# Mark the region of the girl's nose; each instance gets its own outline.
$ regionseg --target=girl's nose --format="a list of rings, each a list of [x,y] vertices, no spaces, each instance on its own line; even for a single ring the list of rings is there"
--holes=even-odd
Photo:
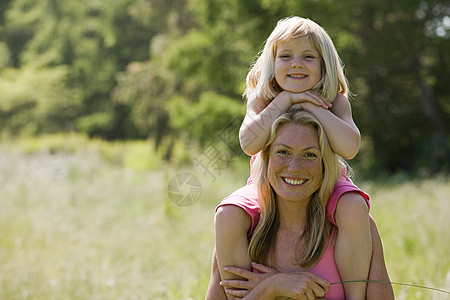
[[[301,60],[302,59],[295,58],[297,59],[293,59],[293,61],[291,65],[291,66],[293,69],[298,68],[303,68],[303,64]]]

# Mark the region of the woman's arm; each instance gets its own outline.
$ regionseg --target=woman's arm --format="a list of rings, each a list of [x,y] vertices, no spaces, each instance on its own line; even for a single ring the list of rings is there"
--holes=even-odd
[[[212,263],[210,279],[208,289],[206,295],[205,300],[227,300],[227,297],[225,293],[223,288],[220,285],[220,283],[221,279],[217,262],[216,250],[215,246],[214,248],[212,258]]]
[[[247,278],[242,282],[226,280],[223,281],[223,286],[230,290],[228,291],[236,296],[247,296],[243,299],[263,299],[261,295],[268,295],[267,289],[274,291],[275,277],[273,278],[268,277],[260,281],[251,278]],[[389,282],[390,280],[385,263],[381,238],[378,231],[377,226],[373,218],[369,215],[372,246],[372,258],[370,264],[369,280],[374,280],[378,281]],[[367,286],[367,292],[366,296],[368,300],[377,300],[381,299],[386,300],[394,300],[394,295],[392,287],[390,284],[382,283],[369,283]],[[247,284],[250,280],[256,283],[252,289],[244,291],[233,290],[233,288],[242,287],[242,284]],[[232,268],[233,272],[242,276],[240,277],[250,277],[255,275],[245,275],[247,270],[243,270],[238,268]],[[220,279],[217,270],[215,278],[216,279],[214,284],[219,285]],[[326,294],[328,287],[322,280],[321,285],[324,289],[325,294]],[[263,272],[263,267],[257,265],[253,265],[258,268]],[[213,300],[217,299],[219,300],[222,298],[206,298]],[[213,267],[213,271],[218,269]],[[210,290],[212,284],[210,281]],[[296,284],[294,287],[297,288]]]
[[[313,114],[319,121],[325,130],[327,137],[334,152],[346,159],[352,159],[358,153],[360,144],[360,132],[353,120],[350,103],[346,97],[340,94],[336,98],[333,102],[333,106],[329,109],[325,109],[319,106],[308,103],[302,103],[302,107],[307,111]]]
[[[248,245],[249,245],[247,233],[251,226],[251,217],[240,207],[232,205],[226,205],[218,208],[215,217],[215,230],[216,246],[217,264],[221,279],[239,279],[240,277],[225,271],[223,267],[230,266],[235,266],[250,270],[251,270],[251,260],[248,254]]]
[[[394,294],[391,283],[389,285],[390,279],[387,270],[384,258],[383,248],[381,238],[377,226],[372,216],[369,214],[370,220],[370,228],[372,239],[372,256],[369,275],[369,280],[381,281],[386,283],[378,283],[372,282],[368,283],[367,288],[367,300],[376,300],[380,299],[387,300],[394,300]]]
[[[227,294],[247,300],[256,300],[291,299],[315,299],[324,296],[327,292],[330,284],[324,279],[310,272],[297,272],[279,273],[274,269],[261,264],[252,263],[254,269],[259,271],[259,273],[252,272],[241,268],[233,267],[228,267],[229,272],[240,276],[246,280],[225,280],[220,283],[224,286]]]
[[[341,196],[337,205],[335,214],[335,218],[338,228],[338,232],[335,249],[335,259],[342,281],[363,280],[367,280],[372,256],[372,237],[371,237],[368,207],[364,198],[357,192],[348,192]],[[358,299],[365,299],[367,283],[363,282],[357,283],[343,283],[347,300]]]

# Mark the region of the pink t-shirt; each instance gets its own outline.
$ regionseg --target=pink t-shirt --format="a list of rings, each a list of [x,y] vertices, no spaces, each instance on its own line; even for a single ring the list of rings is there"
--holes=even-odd
[[[226,205],[234,205],[239,207],[249,214],[252,221],[251,226],[248,231],[248,236],[250,236],[257,225],[260,217],[260,208],[257,195],[258,195],[255,184],[250,183],[234,192],[220,203],[217,208]],[[370,196],[354,185],[352,181],[345,176],[340,178],[335,186],[334,190],[327,203],[326,211],[327,217],[332,224],[336,226],[334,215],[339,198],[346,192],[360,192],[369,207]],[[322,257],[317,264],[311,271],[313,273],[328,280],[330,283],[342,281],[341,280],[334,258],[334,247],[332,246],[332,235],[326,249]],[[335,284],[330,286],[329,290],[325,297],[330,300],[341,300],[346,298],[342,284]],[[333,235],[335,231],[333,228]]]

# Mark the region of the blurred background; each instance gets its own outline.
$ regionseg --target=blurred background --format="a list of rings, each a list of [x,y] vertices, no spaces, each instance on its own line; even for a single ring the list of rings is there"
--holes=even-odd
[[[359,155],[350,162],[356,174],[357,183],[370,192],[374,203],[372,210],[385,240],[387,261],[394,281],[413,282],[449,289],[449,203],[450,137],[450,6],[449,1],[297,0],[0,0],[0,225],[0,299],[82,299],[202,299],[207,286],[210,256],[214,242],[212,217],[215,205],[225,196],[246,182],[249,158],[239,150],[238,129],[244,116],[246,103],[242,97],[247,72],[261,46],[280,18],[296,15],[312,19],[328,31],[343,61],[354,97],[351,101],[354,118],[363,136]],[[398,299],[442,299],[442,294],[396,287]],[[178,182],[179,191],[170,184],[179,173],[196,175],[200,184],[195,195],[186,182]],[[184,199],[183,183],[189,197]]]
[[[295,15],[311,18],[325,28],[333,39],[344,63],[351,88],[356,95],[353,105],[354,118],[362,133],[364,143],[356,161],[358,171],[368,176],[399,173],[427,175],[449,171],[450,67],[450,4],[446,1],[347,1],[338,5],[331,1],[281,1],[257,0],[253,1],[189,0],[112,0],[108,1],[2,0],[0,6],[0,133],[3,140],[19,136],[33,136],[51,133],[74,132],[110,140],[150,139],[156,148],[164,148],[164,160],[180,164],[180,157],[173,156],[174,145],[179,141],[203,144],[211,140],[236,116],[244,117],[245,105],[242,96],[246,73],[263,42],[280,18]]]

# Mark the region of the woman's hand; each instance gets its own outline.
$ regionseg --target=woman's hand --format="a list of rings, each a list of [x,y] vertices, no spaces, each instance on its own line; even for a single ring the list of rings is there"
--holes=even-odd
[[[260,264],[252,263],[252,267],[260,273],[256,273],[243,269],[235,267],[226,267],[227,272],[240,276],[247,280],[224,280],[220,283],[225,289],[226,293],[238,299],[243,299],[247,300],[256,299],[274,299],[279,297],[292,299],[307,300],[323,297],[328,291],[329,285],[328,281],[309,272],[284,273],[280,273],[274,269]]]
[[[230,295],[235,297],[242,298],[246,296],[261,282],[279,272],[265,265],[252,262],[251,265],[258,273],[247,270],[242,268],[230,266],[224,268],[225,271],[239,276],[244,278],[247,280],[224,280],[220,282],[220,285],[224,287],[226,293]]]
[[[270,279],[271,289],[275,289],[275,298],[279,297],[297,300],[314,300],[325,296],[328,291],[329,285],[328,281],[310,272],[297,272],[293,273],[280,273]]]

